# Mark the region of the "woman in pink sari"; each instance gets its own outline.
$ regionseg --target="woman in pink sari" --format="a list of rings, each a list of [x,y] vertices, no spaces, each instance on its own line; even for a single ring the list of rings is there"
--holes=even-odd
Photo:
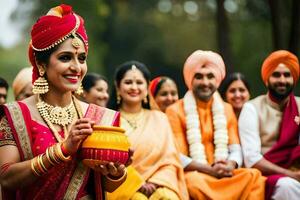
[[[73,92],[79,92],[80,84],[87,70],[86,60],[88,49],[88,42],[82,18],[73,12],[71,6],[61,5],[50,10],[46,15],[41,17],[34,25],[31,32],[31,41],[29,47],[29,58],[33,67],[33,89],[34,95],[22,101],[6,104],[0,108],[0,177],[3,199],[56,199],[105,199],[104,190],[113,191],[125,180],[126,175],[125,166],[117,163],[108,163],[100,166],[94,171],[83,165],[78,155],[82,141],[92,133],[93,124],[112,126],[119,126],[119,112],[99,107],[95,105],[89,105],[74,98]]]

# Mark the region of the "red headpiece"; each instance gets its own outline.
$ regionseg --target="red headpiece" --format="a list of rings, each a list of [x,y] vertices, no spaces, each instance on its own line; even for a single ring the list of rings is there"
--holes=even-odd
[[[31,63],[33,67],[32,82],[34,82],[39,76],[37,66],[35,60],[34,51],[43,51],[48,50],[56,46],[66,40],[70,35],[75,34],[80,36],[84,43],[86,51],[88,51],[88,38],[84,26],[84,20],[78,15],[73,12],[71,6],[62,4],[62,5],[53,8],[45,15],[40,17],[38,21],[33,25],[31,33],[31,41],[29,47],[29,58]]]
[[[154,97],[155,94],[157,89],[158,84],[161,82],[162,78],[163,77],[157,77],[151,81],[149,85],[149,89],[153,97]]]

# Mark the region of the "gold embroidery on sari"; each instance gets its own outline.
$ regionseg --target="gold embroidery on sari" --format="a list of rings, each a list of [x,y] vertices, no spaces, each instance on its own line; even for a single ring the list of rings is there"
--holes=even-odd
[[[24,159],[27,160],[33,158],[33,155],[31,150],[30,141],[24,119],[22,113],[21,109],[18,104],[19,103],[13,102],[15,103],[8,103],[7,106],[8,109],[12,118],[13,123],[21,144],[22,144],[21,147],[24,155]]]
[[[88,168],[84,166],[82,162],[79,162],[75,170],[68,187],[64,197],[64,199],[69,200],[75,200],[77,196],[81,186],[82,186],[83,182],[88,170]]]
[[[2,119],[0,121],[0,131],[1,135],[0,142],[0,147],[6,145],[12,145],[16,146],[16,143],[15,143],[11,129],[9,125],[6,117],[2,117]]]

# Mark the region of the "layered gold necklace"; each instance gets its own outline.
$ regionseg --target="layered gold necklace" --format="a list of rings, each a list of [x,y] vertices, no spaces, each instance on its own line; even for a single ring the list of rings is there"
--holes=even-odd
[[[121,118],[123,118],[130,126],[133,130],[137,129],[140,124],[141,126],[142,121],[144,117],[145,111],[144,109],[140,109],[142,110],[136,113],[130,113],[125,111],[121,109],[120,111],[121,113]]]
[[[56,139],[60,142],[61,142],[67,137],[68,133],[67,126],[71,124],[74,120],[76,117],[81,118],[82,117],[82,113],[81,108],[79,104],[72,95],[72,101],[69,105],[65,107],[53,106],[49,104],[42,100],[40,95],[38,95],[38,102],[36,105],[39,112],[41,116],[53,133]],[[64,137],[61,136],[58,132],[54,126],[54,124],[58,125],[62,127],[64,133]]]

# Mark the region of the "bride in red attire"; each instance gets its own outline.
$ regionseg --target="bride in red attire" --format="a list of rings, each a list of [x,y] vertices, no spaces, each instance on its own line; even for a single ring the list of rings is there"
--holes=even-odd
[[[3,195],[4,199],[86,199],[105,199],[104,191],[114,191],[126,178],[126,169],[124,165],[116,163],[109,163],[105,165],[101,165],[94,171],[83,165],[78,155],[83,140],[92,133],[92,126],[95,124],[111,126],[119,126],[119,113],[115,111],[82,102],[73,97],[73,92],[80,92],[80,83],[87,71],[87,66],[86,62],[88,50],[88,42],[83,19],[72,11],[72,7],[65,5],[60,5],[50,10],[47,15],[43,16],[33,25],[31,33],[31,41],[29,47],[29,58],[33,68],[33,89],[34,95],[22,101],[6,104],[0,108],[0,177]]]

